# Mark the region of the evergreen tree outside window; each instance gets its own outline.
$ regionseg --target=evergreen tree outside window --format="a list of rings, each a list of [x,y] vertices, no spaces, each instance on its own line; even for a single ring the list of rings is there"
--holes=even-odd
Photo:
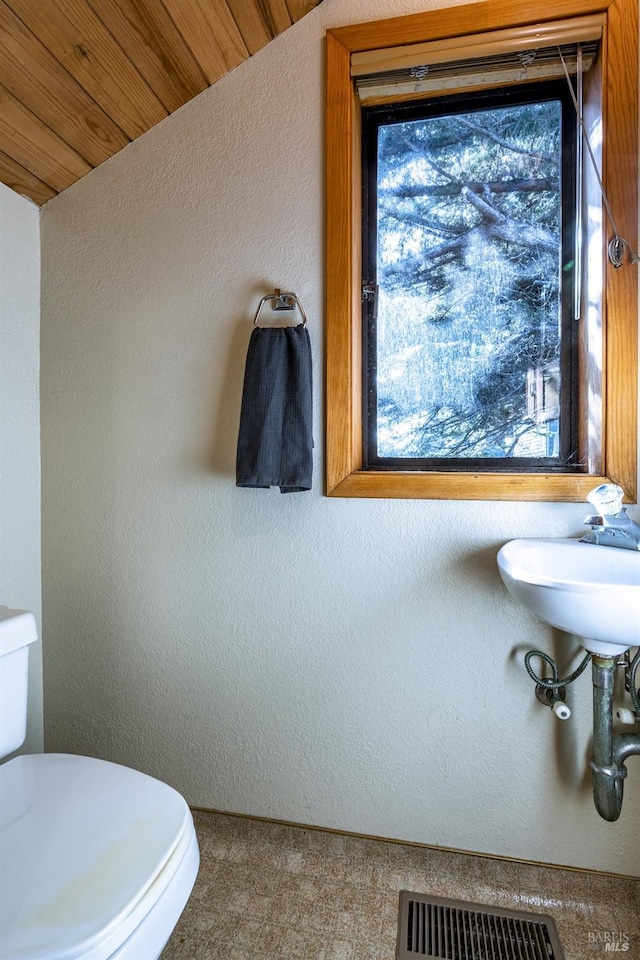
[[[565,81],[555,82],[368,108],[363,111],[364,275],[378,294],[365,302],[363,340],[365,356],[364,463],[375,469],[459,470],[479,465],[483,470],[569,471],[577,462],[576,410],[577,360],[575,323],[572,315],[575,241],[576,121]]]

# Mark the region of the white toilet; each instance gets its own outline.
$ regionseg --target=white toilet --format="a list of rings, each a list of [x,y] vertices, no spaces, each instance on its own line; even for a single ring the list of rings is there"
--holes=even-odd
[[[199,851],[191,814],[185,801],[173,788],[142,773],[110,762],[74,755],[46,754],[17,757],[0,765],[0,960],[157,960],[171,934],[193,888],[199,865]],[[0,759],[23,744],[26,727],[28,645],[37,639],[33,614],[0,606]]]

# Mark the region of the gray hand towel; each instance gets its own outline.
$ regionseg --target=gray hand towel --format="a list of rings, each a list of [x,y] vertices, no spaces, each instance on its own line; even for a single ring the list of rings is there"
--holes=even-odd
[[[267,488],[273,485],[279,486],[282,493],[311,490],[312,476],[312,369],[310,340],[306,326],[270,327],[256,327],[251,334],[246,362],[236,462],[236,486]]]

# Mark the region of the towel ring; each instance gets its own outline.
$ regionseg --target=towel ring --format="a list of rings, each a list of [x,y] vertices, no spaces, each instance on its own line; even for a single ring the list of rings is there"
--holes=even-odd
[[[260,314],[265,304],[270,301],[277,301],[273,308],[275,310],[293,310],[297,306],[302,319],[302,326],[306,328],[307,320],[306,316],[298,297],[293,293],[281,293],[278,289],[272,294],[266,295],[261,299],[255,314],[252,326],[257,327]]]

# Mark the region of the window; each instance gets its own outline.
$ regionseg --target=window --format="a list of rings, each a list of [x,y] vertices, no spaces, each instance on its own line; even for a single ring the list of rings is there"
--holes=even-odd
[[[517,82],[500,92],[477,85],[470,72],[442,97],[442,84],[423,82],[418,98],[408,99],[399,73],[375,79],[361,106],[352,74],[364,73],[361,60],[382,60],[391,44],[397,45],[407,74],[420,61],[425,44],[446,45],[451,50],[508,27],[555,28],[558,17],[600,12],[604,41],[585,87],[584,117],[597,147],[601,142],[606,187],[620,233],[634,244],[637,233],[637,46],[621,44],[622,21],[626,36],[637,14],[633,0],[571,3],[541,1],[526,8],[508,3],[476,4],[328,32],[327,151],[327,494],[341,496],[579,500],[605,477],[621,484],[631,499],[636,491],[637,273],[628,263],[618,271],[603,260],[608,238],[602,228],[602,204],[593,173],[579,157],[575,117],[565,81]],[[580,322],[574,320],[575,233],[584,241],[585,265]],[[575,221],[575,172],[584,173],[585,215]],[[470,23],[475,27],[472,36],[459,28]]]
[[[575,248],[576,120],[566,81],[364,108],[363,114],[363,276],[367,278],[364,317],[364,469],[574,470],[578,444],[575,402],[577,347],[573,309]]]

